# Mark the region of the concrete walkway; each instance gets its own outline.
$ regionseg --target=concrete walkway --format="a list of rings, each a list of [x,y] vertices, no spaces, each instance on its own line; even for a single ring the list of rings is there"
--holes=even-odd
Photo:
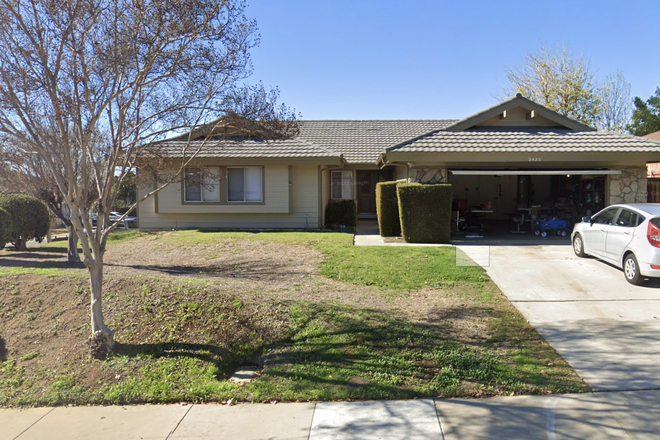
[[[378,224],[376,220],[359,220],[356,226],[354,238],[354,245],[359,246],[384,246],[413,247],[425,247],[448,246],[445,244],[410,243],[400,242],[385,242],[380,235]]]
[[[660,282],[648,281],[642,286],[634,286],[626,282],[621,270],[595,259],[576,257],[570,246],[534,246],[530,247],[504,246],[481,247],[459,246],[462,251],[480,261],[491,278],[538,332],[542,335],[594,390],[603,391],[660,390]]]
[[[551,396],[528,396],[473,399],[386,401],[235,405],[157,405],[94,407],[66,407],[17,410],[0,410],[0,439],[99,440],[146,439],[197,440],[207,439],[274,440],[294,440],[395,439],[405,440],[548,439],[657,439],[660,429],[660,391],[645,391]]]

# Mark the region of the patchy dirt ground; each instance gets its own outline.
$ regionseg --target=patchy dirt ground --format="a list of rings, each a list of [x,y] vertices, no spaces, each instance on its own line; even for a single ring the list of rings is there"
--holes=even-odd
[[[116,332],[116,340],[123,348],[166,343],[193,344],[221,357],[225,348],[244,345],[248,339],[256,339],[266,344],[284,337],[288,327],[287,304],[299,302],[329,302],[380,311],[437,327],[448,337],[468,344],[489,337],[486,322],[490,317],[488,308],[469,299],[473,296],[441,289],[425,289],[408,293],[383,291],[376,288],[343,283],[326,278],[318,270],[324,256],[311,246],[293,245],[246,239],[223,239],[211,244],[187,245],[167,240],[167,232],[112,244],[105,257],[104,308],[106,321]],[[14,358],[23,378],[27,377],[37,385],[51,383],[53,376],[68,371],[75,372],[79,384],[88,387],[101,387],[104,383],[125,380],[100,362],[90,361],[87,342],[90,332],[89,300],[87,270],[82,266],[72,267],[62,252],[35,249],[28,252],[0,251],[0,271],[6,272],[0,279],[0,362]],[[502,295],[490,284],[480,287],[496,295]],[[12,371],[4,371],[5,377],[11,377]]]

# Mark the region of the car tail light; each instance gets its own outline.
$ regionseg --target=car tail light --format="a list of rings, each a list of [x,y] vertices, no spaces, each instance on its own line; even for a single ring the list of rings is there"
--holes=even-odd
[[[659,223],[660,219],[653,218],[649,221],[648,225],[647,234],[647,238],[649,242],[652,246],[660,248],[660,228],[657,223]]]

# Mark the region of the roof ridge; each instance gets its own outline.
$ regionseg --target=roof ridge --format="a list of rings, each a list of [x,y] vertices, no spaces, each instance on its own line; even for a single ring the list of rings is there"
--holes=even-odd
[[[459,119],[310,119],[308,120],[299,120],[303,123],[308,122],[444,122],[459,121]]]

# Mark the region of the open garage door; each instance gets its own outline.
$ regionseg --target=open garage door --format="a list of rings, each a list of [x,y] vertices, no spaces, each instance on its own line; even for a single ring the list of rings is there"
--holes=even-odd
[[[480,169],[449,169],[448,183],[452,184],[454,200],[461,201],[454,206],[465,206],[474,212],[485,211],[481,216],[480,224],[498,227],[503,230],[518,228],[515,222],[520,221],[521,213],[526,215],[528,219],[520,226],[527,232],[535,232],[535,220],[566,220],[569,230],[582,216],[594,214],[605,206],[607,176],[621,174],[621,170],[567,169],[524,170]],[[455,214],[460,218],[460,213]]]

